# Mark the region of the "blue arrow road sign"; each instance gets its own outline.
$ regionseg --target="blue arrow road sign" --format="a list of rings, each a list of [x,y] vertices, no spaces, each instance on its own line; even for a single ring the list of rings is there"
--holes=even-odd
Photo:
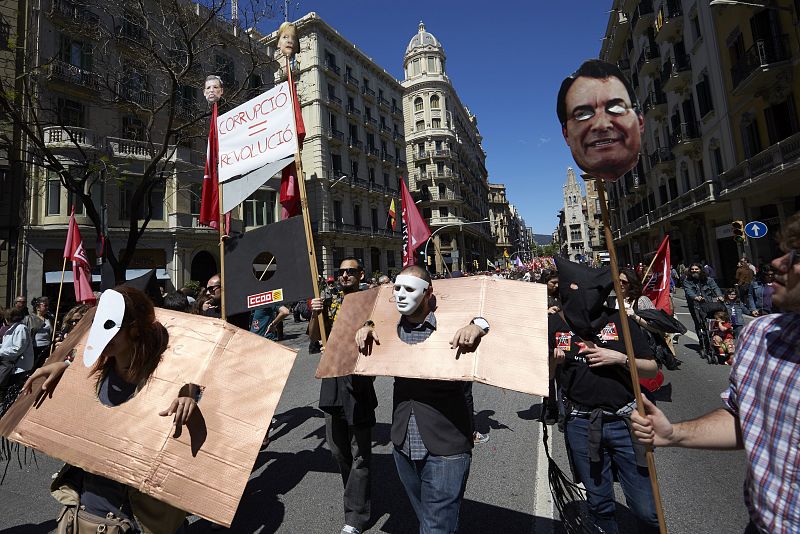
[[[751,221],[746,224],[744,230],[747,237],[755,239],[763,237],[768,233],[767,225],[762,222],[758,221]]]

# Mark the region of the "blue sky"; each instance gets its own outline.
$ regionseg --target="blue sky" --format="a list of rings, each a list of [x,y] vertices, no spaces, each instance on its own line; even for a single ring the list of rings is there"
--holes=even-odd
[[[506,184],[509,198],[536,233],[550,234],[557,225],[557,213],[562,204],[562,187],[566,179],[566,167],[575,165],[565,144],[555,114],[555,99],[560,82],[585,59],[598,56],[612,0],[565,0],[554,2],[538,0],[487,1],[355,0],[294,0],[289,7],[289,16],[292,21],[315,10],[322,18],[394,76],[402,81],[403,54],[420,21],[444,46],[447,57],[446,69],[462,101],[477,117],[487,156],[486,163],[490,182]]]

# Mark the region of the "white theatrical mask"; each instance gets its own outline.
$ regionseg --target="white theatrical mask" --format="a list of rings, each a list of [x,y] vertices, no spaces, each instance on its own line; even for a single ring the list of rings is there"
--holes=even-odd
[[[394,284],[393,293],[395,300],[396,307],[402,315],[411,315],[416,311],[422,302],[425,292],[429,286],[428,282],[418,277],[410,275],[398,275]]]
[[[122,325],[125,309],[125,302],[123,296],[118,292],[109,289],[103,292],[98,303],[96,313],[91,326],[83,356],[84,365],[89,368],[95,363],[107,345],[119,331]]]

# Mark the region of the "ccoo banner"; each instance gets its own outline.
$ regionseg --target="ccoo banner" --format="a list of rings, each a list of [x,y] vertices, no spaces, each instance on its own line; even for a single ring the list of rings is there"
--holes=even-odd
[[[292,157],[297,150],[297,136],[290,91],[288,82],[284,82],[270,90],[224,114],[217,119],[217,126],[219,145],[219,180],[221,184],[236,177],[245,175],[266,165]]]

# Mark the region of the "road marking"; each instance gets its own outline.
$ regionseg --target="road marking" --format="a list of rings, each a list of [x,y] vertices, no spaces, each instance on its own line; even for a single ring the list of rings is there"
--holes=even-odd
[[[541,440],[541,426],[540,431],[537,448],[536,471],[536,485],[534,495],[534,520],[532,526],[532,533],[550,534],[554,532],[554,505],[549,485],[548,466],[548,460],[546,455],[544,446]],[[554,432],[548,431],[548,447],[552,450],[552,442]],[[542,528],[536,525],[541,522],[537,518],[543,518],[546,522],[546,528]],[[544,398],[542,398],[542,409],[544,409]],[[556,427],[550,427],[551,430]]]
[[[694,332],[688,331],[684,334],[684,335],[696,342],[699,342],[699,338],[698,337]]]
[[[688,312],[675,312],[674,315],[692,315]]]

